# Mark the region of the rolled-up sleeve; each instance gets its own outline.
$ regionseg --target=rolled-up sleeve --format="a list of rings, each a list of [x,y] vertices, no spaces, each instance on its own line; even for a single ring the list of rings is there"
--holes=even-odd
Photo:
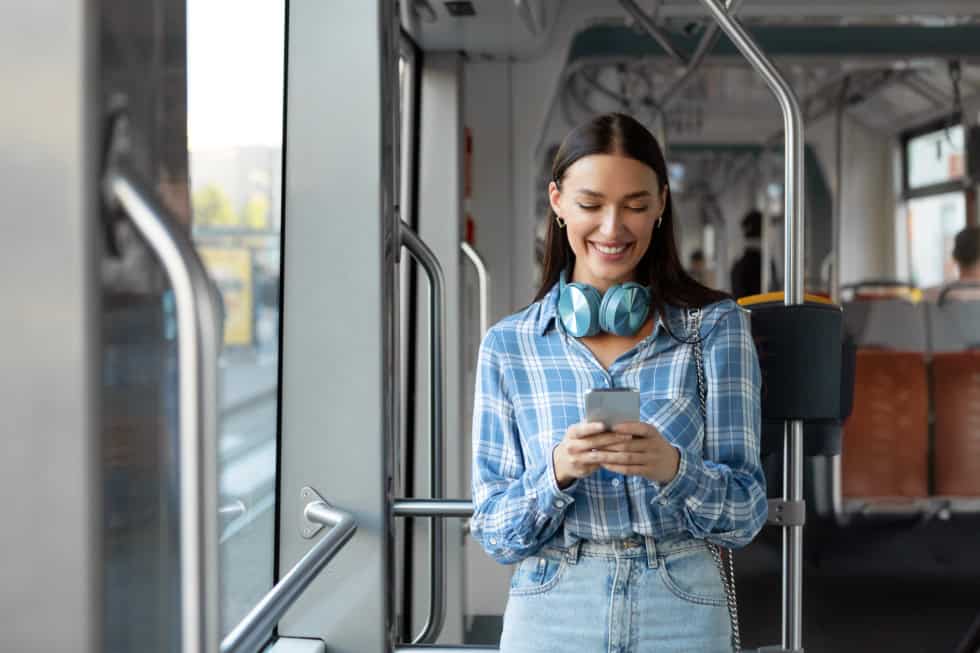
[[[720,318],[704,339],[704,362],[707,391],[705,435],[702,449],[679,447],[680,463],[677,475],[657,492],[650,503],[654,509],[681,509],[687,529],[695,536],[720,545],[738,548],[750,543],[765,524],[768,511],[765,481],[760,459],[761,409],[761,377],[756,349],[752,340],[747,311],[736,307]]]
[[[471,533],[489,555],[499,562],[507,564],[519,561],[531,555],[558,530],[565,512],[575,498],[558,488],[551,455],[536,465],[526,465],[513,403],[507,387],[503,353],[498,334],[491,328],[481,345],[476,376],[472,430],[473,452],[472,492],[474,511],[470,524]]]

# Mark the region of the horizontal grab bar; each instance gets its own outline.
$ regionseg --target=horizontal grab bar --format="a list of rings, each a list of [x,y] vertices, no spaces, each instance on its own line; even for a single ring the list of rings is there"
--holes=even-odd
[[[324,501],[316,500],[307,504],[303,512],[308,520],[332,527],[322,540],[309,550],[259,602],[225,638],[221,644],[221,653],[252,653],[259,650],[272,628],[312,581],[353,536],[357,529],[356,519],[349,513],[332,507]]]
[[[424,499],[396,499],[394,503],[394,515],[401,517],[454,517],[467,518],[472,516],[473,510],[472,500]]]

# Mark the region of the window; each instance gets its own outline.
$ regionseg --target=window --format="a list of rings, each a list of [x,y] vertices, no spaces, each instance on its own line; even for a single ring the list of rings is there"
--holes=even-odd
[[[904,187],[907,197],[917,196],[950,190],[962,182],[964,171],[964,130],[962,124],[950,124],[946,121],[931,124],[919,130],[907,133],[903,138],[904,158],[905,164]]]
[[[966,204],[964,192],[965,160],[965,131],[957,116],[951,116],[906,133],[902,138],[903,170],[903,193],[906,200],[903,225],[907,244],[907,270],[899,270],[899,278],[908,278],[919,287],[926,288],[938,286],[956,279],[956,269],[951,256],[954,236],[966,225]]]
[[[953,240],[958,232],[966,226],[966,211],[964,193],[954,192],[909,200],[907,211],[907,222],[911,279],[918,287],[930,287],[957,279],[956,267],[952,258]]]
[[[220,359],[219,467],[221,628],[226,635],[274,584],[279,330],[280,318],[282,151],[285,43],[285,0],[240,3],[232,0],[189,0],[188,5],[188,139],[193,217],[193,238],[208,270],[220,289],[224,308],[224,344]]]

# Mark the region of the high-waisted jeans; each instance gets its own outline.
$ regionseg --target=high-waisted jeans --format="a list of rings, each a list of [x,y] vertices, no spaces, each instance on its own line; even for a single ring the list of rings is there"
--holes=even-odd
[[[690,653],[731,651],[731,628],[723,583],[715,561],[705,542],[682,535],[657,541],[650,537],[637,537],[604,543],[583,541],[567,549],[549,544],[519,564],[514,573],[505,614],[500,649],[502,653]]]

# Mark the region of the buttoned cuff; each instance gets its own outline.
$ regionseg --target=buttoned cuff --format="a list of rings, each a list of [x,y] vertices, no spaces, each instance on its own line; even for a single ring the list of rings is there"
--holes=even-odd
[[[559,517],[575,499],[570,493],[578,485],[578,478],[568,487],[563,490],[558,486],[554,465],[554,446],[549,452],[543,473],[540,476],[536,485],[537,505],[540,512],[550,518]]]
[[[677,473],[673,479],[661,488],[651,501],[652,505],[664,507],[679,504],[688,498],[693,496],[700,485],[703,468],[701,457],[697,456],[686,449],[672,445],[678,450],[680,457]]]

